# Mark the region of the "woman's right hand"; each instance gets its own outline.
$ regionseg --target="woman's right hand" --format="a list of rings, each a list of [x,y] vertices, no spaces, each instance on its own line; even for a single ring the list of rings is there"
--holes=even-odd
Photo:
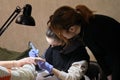
[[[50,64],[43,59],[39,57],[35,59],[37,60],[36,61],[38,65],[41,69],[45,69],[46,70],[50,73],[52,72],[53,67],[54,66]]]

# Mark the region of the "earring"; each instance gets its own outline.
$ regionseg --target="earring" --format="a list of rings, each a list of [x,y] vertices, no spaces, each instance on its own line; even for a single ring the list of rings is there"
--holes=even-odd
[[[61,35],[60,31],[58,34],[59,35]]]

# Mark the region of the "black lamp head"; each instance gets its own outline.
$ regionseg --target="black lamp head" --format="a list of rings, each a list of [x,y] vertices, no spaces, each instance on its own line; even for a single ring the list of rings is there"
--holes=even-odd
[[[32,8],[30,4],[26,4],[23,8],[23,14],[19,16],[16,20],[16,23],[25,25],[34,26],[35,26],[35,21],[33,17],[31,15]]]

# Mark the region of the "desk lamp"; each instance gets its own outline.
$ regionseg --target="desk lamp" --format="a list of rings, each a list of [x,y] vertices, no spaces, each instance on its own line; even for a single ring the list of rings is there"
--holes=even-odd
[[[19,12],[23,12],[23,14],[18,17],[15,22],[19,24],[21,24],[31,26],[35,26],[35,21],[33,17],[31,16],[32,6],[30,4],[26,4],[23,8],[20,8],[18,5],[14,11],[3,25],[0,29],[0,37],[3,33],[9,26],[12,22],[18,15],[19,14],[21,13]]]

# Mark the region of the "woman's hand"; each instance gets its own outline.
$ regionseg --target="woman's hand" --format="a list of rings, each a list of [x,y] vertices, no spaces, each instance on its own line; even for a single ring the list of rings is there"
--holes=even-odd
[[[37,60],[36,61],[38,65],[41,69],[45,69],[46,70],[50,73],[52,73],[53,65],[50,64],[43,59],[39,57],[35,59]]]

